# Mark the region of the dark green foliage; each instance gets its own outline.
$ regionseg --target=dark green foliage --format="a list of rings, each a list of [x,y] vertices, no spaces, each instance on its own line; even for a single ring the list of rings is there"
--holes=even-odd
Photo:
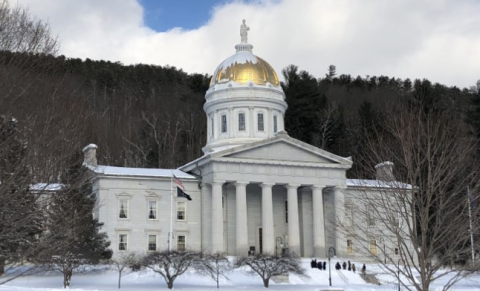
[[[36,236],[41,230],[39,223],[39,214],[37,206],[37,196],[29,190],[32,179],[31,175],[28,169],[27,150],[27,144],[26,139],[18,126],[18,122],[12,117],[1,115],[0,118],[0,278],[4,274],[5,268],[5,263],[8,262],[10,266],[14,266],[25,257],[33,255],[32,246],[36,241]]]
[[[82,166],[77,157],[77,161],[74,165],[67,169],[62,178],[64,189],[54,194],[50,198],[50,204],[47,215],[47,229],[42,236],[41,241],[41,248],[38,252],[42,254],[36,259],[40,263],[48,265],[64,274],[64,287],[67,288],[70,284],[71,277],[76,269],[85,264],[96,264],[105,259],[110,259],[112,255],[112,251],[108,249],[110,243],[105,233],[100,232],[101,224],[93,216],[94,211],[97,204],[95,193],[92,192],[92,186],[90,180],[90,172]]]

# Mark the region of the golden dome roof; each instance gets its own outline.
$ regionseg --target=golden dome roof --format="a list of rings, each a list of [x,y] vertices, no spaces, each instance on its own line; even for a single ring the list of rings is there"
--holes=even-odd
[[[247,84],[250,82],[257,85],[267,85],[268,82],[273,86],[278,87],[280,84],[276,73],[270,64],[261,58],[254,55],[250,50],[254,47],[249,44],[240,44],[236,46],[237,53],[223,61],[217,68],[211,79],[210,86],[211,87],[217,84],[224,84],[233,81],[242,85]]]

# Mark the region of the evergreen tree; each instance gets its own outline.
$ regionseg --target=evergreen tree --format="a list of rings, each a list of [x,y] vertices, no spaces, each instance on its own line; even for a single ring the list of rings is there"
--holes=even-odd
[[[78,163],[76,163],[65,172],[62,178],[64,189],[51,197],[51,206],[48,212],[48,229],[42,237],[43,247],[38,261],[49,266],[54,269],[63,273],[64,277],[63,283],[65,289],[70,286],[71,278],[74,271],[80,271],[79,267],[86,264],[97,264],[103,259],[110,259],[112,255],[112,251],[108,249],[110,243],[107,239],[106,233],[101,233],[100,229],[103,224],[92,216],[96,206],[96,197],[92,190],[92,186],[90,180],[90,172]]]
[[[2,115],[0,118],[0,278],[4,275],[7,262],[10,267],[15,267],[24,257],[33,255],[32,246],[36,240],[36,235],[40,230],[38,210],[36,203],[37,196],[30,191],[29,188],[32,181],[31,173],[28,169],[27,148],[27,143],[21,131],[19,130],[17,120],[12,117],[7,117]],[[0,284],[3,283],[1,279]]]

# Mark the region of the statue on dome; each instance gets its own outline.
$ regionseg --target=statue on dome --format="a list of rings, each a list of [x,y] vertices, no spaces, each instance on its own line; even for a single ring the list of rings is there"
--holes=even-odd
[[[248,32],[250,28],[246,25],[246,20],[244,19],[240,27],[240,31],[241,41],[243,43],[247,43],[248,36]]]

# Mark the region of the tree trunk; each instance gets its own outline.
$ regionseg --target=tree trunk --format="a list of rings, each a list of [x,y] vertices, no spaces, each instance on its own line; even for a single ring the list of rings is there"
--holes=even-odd
[[[5,266],[6,262],[4,258],[0,258],[0,276],[2,276],[5,272]]]
[[[173,287],[173,280],[169,280],[167,283],[168,289],[172,289]]]
[[[64,271],[64,283],[63,281],[64,289],[65,289],[69,288],[71,280],[72,274],[73,274],[73,270],[69,270],[71,269]]]
[[[267,288],[269,287],[269,278],[265,279],[263,279],[264,287]]]
[[[119,272],[118,283],[118,289],[122,288],[121,287],[121,272]]]

